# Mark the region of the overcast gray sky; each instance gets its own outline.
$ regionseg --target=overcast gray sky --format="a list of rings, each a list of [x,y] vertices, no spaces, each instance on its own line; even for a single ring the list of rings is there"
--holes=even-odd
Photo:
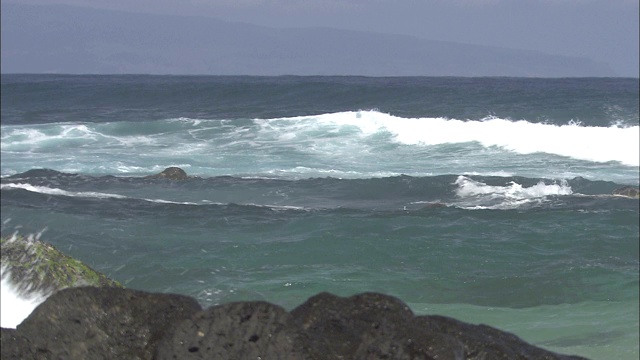
[[[108,0],[23,0],[19,3],[56,3],[146,13],[207,16],[225,20],[277,27],[325,27],[410,35],[426,39],[541,51],[552,54],[585,57],[609,63],[619,76],[639,77],[639,0]]]

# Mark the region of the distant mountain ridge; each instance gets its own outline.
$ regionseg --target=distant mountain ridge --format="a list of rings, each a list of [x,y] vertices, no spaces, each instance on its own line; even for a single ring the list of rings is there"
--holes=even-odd
[[[553,55],[538,52],[426,40],[408,36],[319,28],[278,29],[246,24],[232,23],[212,18],[142,14],[59,5],[28,5],[3,3],[1,25],[1,73],[137,74],[258,75],[352,75],[375,76],[503,76],[526,77],[589,77],[616,76],[609,65],[582,58]]]

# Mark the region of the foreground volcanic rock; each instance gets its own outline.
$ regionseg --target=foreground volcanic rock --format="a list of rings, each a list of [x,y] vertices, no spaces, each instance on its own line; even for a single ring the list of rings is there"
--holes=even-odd
[[[150,293],[112,287],[79,287],[65,289],[53,294],[15,329],[2,329],[1,346],[3,359],[255,359],[581,359],[580,357],[559,355],[528,344],[514,335],[483,325],[473,325],[442,316],[415,316],[404,303],[393,297],[376,293],[365,293],[345,298],[326,293],[315,295],[298,307],[289,312],[276,305],[261,301],[229,303],[202,310],[194,299],[179,295]]]
[[[15,334],[3,329],[2,340],[2,358],[5,359],[5,352],[10,351],[12,355],[21,355],[17,358],[30,358],[30,352],[47,359],[151,359],[159,342],[165,334],[183,320],[202,310],[194,298],[178,295],[157,295],[139,291],[105,287],[82,287],[65,289],[54,294],[34,310],[32,314],[19,325]],[[6,346],[5,331],[10,337],[10,346]],[[23,338],[27,339],[31,346],[25,347]],[[21,343],[23,347],[15,349],[12,345]],[[26,350],[24,354],[19,351]]]

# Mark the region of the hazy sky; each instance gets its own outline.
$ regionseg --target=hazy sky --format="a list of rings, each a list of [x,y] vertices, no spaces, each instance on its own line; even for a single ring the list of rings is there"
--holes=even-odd
[[[89,7],[149,13],[207,16],[225,20],[277,27],[324,27],[411,35],[426,39],[542,51],[551,54],[586,57],[609,63],[619,76],[639,77],[639,0],[108,0],[23,0],[19,3],[62,3]]]

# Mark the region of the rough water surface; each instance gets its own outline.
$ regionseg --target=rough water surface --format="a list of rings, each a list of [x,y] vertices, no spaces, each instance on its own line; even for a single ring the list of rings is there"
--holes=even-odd
[[[236,301],[267,301],[290,311],[314,294],[326,291],[342,296],[374,291],[396,296],[419,315],[444,315],[475,324],[483,323],[513,333],[529,343],[560,353],[599,359],[638,359],[639,201],[620,189],[638,187],[639,79],[403,78],[323,77],[213,77],[2,75],[1,170],[2,236],[41,234],[43,240],[131,289],[182,294],[195,298],[204,307]],[[152,176],[169,167],[180,167],[188,176],[177,179]]]

